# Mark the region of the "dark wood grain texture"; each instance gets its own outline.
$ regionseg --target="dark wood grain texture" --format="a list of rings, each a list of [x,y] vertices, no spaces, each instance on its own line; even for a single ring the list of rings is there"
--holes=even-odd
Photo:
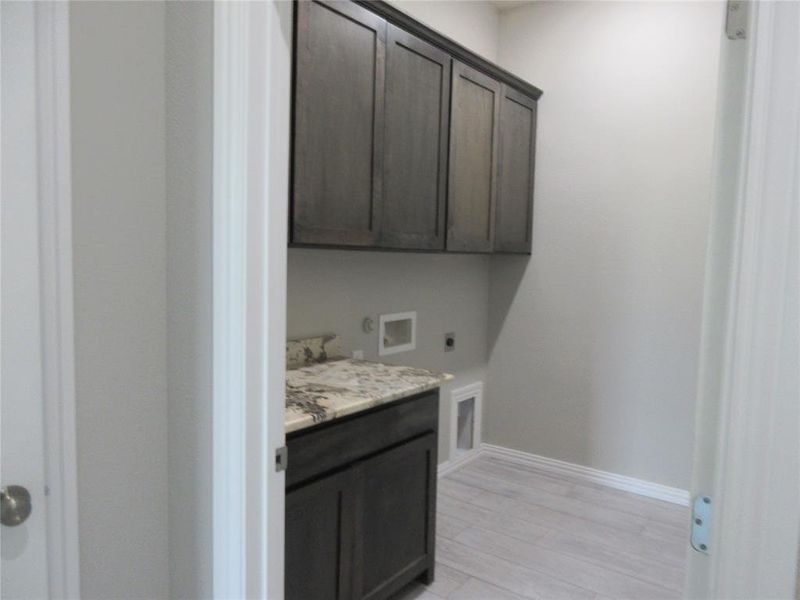
[[[394,402],[354,415],[286,435],[290,463],[285,480],[288,487],[322,474],[407,439],[438,429],[438,391],[422,394]]]
[[[535,151],[537,106],[536,101],[507,86],[503,86],[501,98],[500,115],[498,181],[494,251],[498,252],[531,254],[532,237]]]
[[[386,23],[382,18],[347,0],[328,1],[310,0],[296,3],[296,66],[292,241],[302,243],[372,246],[377,243],[381,217]]]
[[[435,537],[436,435],[431,433],[387,451],[355,465],[356,499],[356,528],[354,557],[355,561],[353,590],[356,598],[373,600],[388,597],[410,581],[433,568]]]
[[[452,91],[450,137],[447,249],[455,251],[491,252],[493,248],[499,113],[500,101],[500,85],[497,81],[462,63],[454,61],[452,71]]]
[[[289,599],[354,598],[384,599],[415,579],[430,583],[434,577],[437,449],[438,437],[438,390],[419,395],[289,435],[287,441],[289,452],[286,505],[286,591]]]
[[[468,253],[530,253],[536,109],[542,91],[417,21],[385,2],[376,0],[300,0],[295,2],[292,162],[290,216],[290,245],[300,247]]]
[[[390,24],[387,39],[385,118],[384,184],[383,213],[380,240],[381,247],[442,250],[445,242],[445,224],[450,86],[450,58],[445,52]]]
[[[349,600],[352,596],[352,560],[355,507],[354,472],[350,468],[299,488],[287,494],[285,513],[285,596],[287,600]]]

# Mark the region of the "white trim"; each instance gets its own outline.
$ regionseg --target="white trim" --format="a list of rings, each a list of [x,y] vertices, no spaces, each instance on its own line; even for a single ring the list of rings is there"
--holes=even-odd
[[[36,4],[37,114],[41,273],[42,358],[45,443],[45,470],[48,489],[47,510],[47,541],[49,589],[52,598],[78,598],[80,594],[79,536],[77,482],[72,257],[70,121],[69,4],[43,1]]]
[[[483,382],[476,382],[451,391],[450,398],[450,429],[449,452],[449,461],[458,466],[464,456],[472,454],[481,448],[482,436],[483,394]],[[458,457],[457,441],[458,435],[457,404],[470,399],[474,399],[473,445],[473,449]]]
[[[689,506],[690,496],[689,491],[627,476],[612,473],[492,444],[482,443],[480,448],[438,465],[438,476],[443,477],[467,465],[480,457],[494,457],[518,464],[532,467],[560,478],[566,478],[582,482],[596,484],[683,506]]]
[[[689,506],[690,496],[687,490],[672,487],[627,476],[612,473],[525,452],[491,444],[483,444],[481,450],[483,456],[500,458],[523,465],[530,466],[558,477],[568,478],[589,483],[597,484],[647,497],[685,506]]]
[[[798,371],[798,253],[800,181],[800,87],[796,86],[800,76],[800,4],[793,2],[753,2],[747,80],[748,95],[742,126],[743,138],[736,196],[716,200],[735,204],[736,217],[726,319],[716,476],[713,494],[716,506],[707,597],[738,598],[792,597],[796,588],[800,493],[800,467],[798,437],[800,383]]]
[[[481,448],[478,448],[462,454],[456,458],[452,458],[438,465],[437,472],[438,477],[443,477],[469,464],[481,456],[482,454]]]
[[[213,581],[214,598],[283,598],[283,540],[284,474],[274,472],[275,449],[284,442],[286,268],[289,120],[291,4],[281,2],[219,2],[214,5],[213,324]]]
[[[378,348],[380,356],[389,355],[416,349],[416,333],[417,315],[416,311],[405,312],[379,315],[379,334],[378,338],[379,346]],[[386,324],[390,322],[398,321],[411,320],[411,337],[409,342],[388,347],[385,346],[386,334]]]

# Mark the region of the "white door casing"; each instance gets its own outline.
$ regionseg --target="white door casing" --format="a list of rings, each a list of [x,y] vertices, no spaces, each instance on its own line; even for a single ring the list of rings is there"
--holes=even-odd
[[[292,3],[279,1],[215,3],[214,22],[213,292],[213,585],[215,598],[283,598],[285,473],[275,472],[275,450],[284,444],[286,303]]]
[[[31,492],[33,509],[28,521],[16,527],[0,529],[2,540],[2,597],[32,597],[77,598],[80,594],[79,571],[75,435],[69,125],[69,72],[68,7],[65,2],[2,3],[2,210],[2,341],[0,345],[2,390],[2,485],[22,484]]]

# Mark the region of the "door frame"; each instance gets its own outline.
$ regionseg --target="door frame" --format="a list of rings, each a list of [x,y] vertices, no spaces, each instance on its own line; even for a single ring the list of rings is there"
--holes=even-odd
[[[35,5],[36,98],[38,182],[42,359],[46,489],[47,573],[51,598],[80,598],[80,564],[77,477],[74,319],[73,300],[70,91],[69,3],[41,2]]]
[[[283,475],[274,473],[274,450],[283,444],[286,282],[291,56],[291,4],[280,2],[214,4],[214,401],[213,449],[214,597],[283,597]],[[725,331],[722,408],[717,445],[718,464],[715,488],[714,544],[709,558],[710,575],[704,597],[764,597],[774,590],[794,590],[797,543],[796,484],[798,474],[784,458],[796,441],[781,433],[792,410],[790,394],[775,393],[774,379],[765,378],[780,360],[791,360],[778,346],[756,344],[756,335],[775,342],[785,330],[773,317],[776,297],[786,304],[785,289],[792,275],[788,231],[799,226],[790,193],[778,194],[769,186],[780,180],[796,192],[800,174],[796,149],[788,136],[766,136],[775,120],[800,124],[799,104],[788,89],[774,84],[777,74],[797,78],[800,73],[796,39],[788,39],[784,11],[800,11],[796,3],[750,3],[752,12],[747,104],[736,207],[737,215]]]
[[[292,3],[271,0],[267,2],[216,2],[214,6],[213,195],[213,584],[214,598],[283,598],[285,474],[276,472],[276,449],[284,445],[287,234],[288,220]]]
[[[724,43],[745,43],[743,106],[737,118],[720,123],[718,160],[735,161],[717,175],[734,181],[718,181],[714,225],[718,256],[712,256],[705,285],[715,287],[715,277],[721,277],[727,287],[715,301],[707,289],[702,373],[713,379],[699,395],[696,470],[704,459],[713,461],[712,490],[699,488],[705,481],[696,474],[696,493],[711,494],[713,507],[711,543],[708,556],[691,553],[687,593],[688,597],[727,598],[793,597],[796,591],[800,516],[800,445],[798,441],[800,382],[797,370],[800,335],[798,324],[798,254],[800,179],[800,87],[800,42],[795,34],[800,23],[800,3],[750,2],[742,4],[748,11],[747,40]],[[715,428],[714,439],[702,439]],[[704,411],[713,423],[704,424]],[[725,127],[736,127],[737,136]]]

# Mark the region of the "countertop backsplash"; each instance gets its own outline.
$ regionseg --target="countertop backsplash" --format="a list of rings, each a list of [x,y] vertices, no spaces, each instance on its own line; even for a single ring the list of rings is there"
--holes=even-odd
[[[286,369],[294,369],[324,362],[331,360],[344,358],[339,335],[329,334],[295,340],[289,340],[286,344]]]

